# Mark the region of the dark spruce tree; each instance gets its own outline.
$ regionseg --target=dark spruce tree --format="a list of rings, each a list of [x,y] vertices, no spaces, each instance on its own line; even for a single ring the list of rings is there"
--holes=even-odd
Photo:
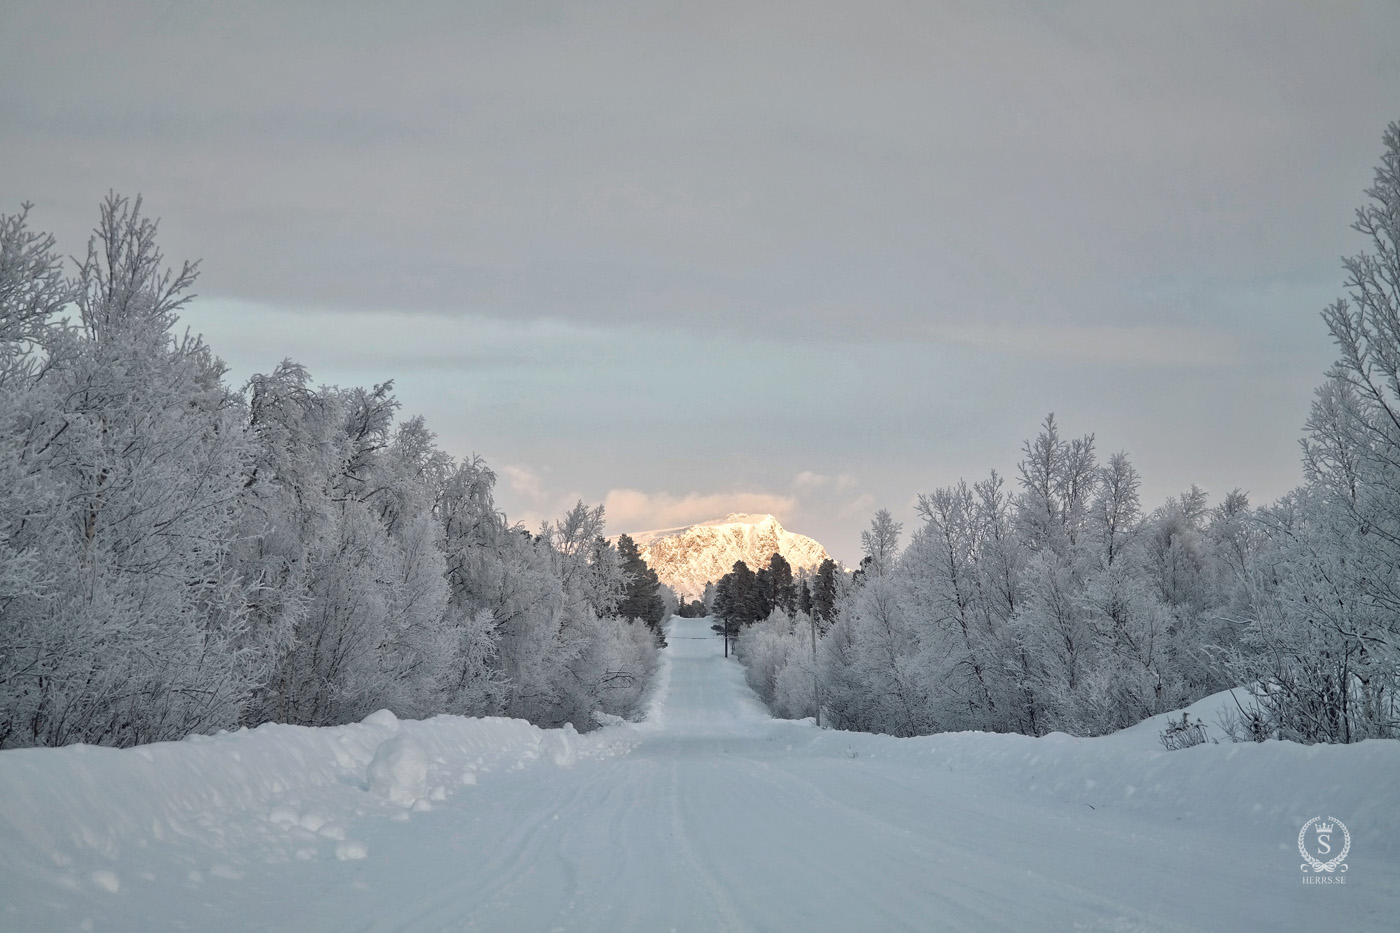
[[[774,553],[770,559],[767,571],[767,590],[765,594],[772,608],[776,609],[780,608],[790,614],[797,610],[798,596],[791,565],[780,553]]]
[[[680,618],[703,618],[707,613],[704,602],[699,599],[687,602],[682,599],[676,613]]]
[[[733,574],[726,574],[715,587],[714,592],[713,610],[717,621],[712,626],[712,630],[724,637],[724,657],[729,657],[730,641],[738,635],[740,623],[735,608],[733,579]]]
[[[765,617],[768,612],[758,576],[742,561],[736,561],[732,570],[721,579],[715,590],[714,612],[719,621],[712,628],[725,637],[725,655],[728,656],[730,640],[737,636],[741,627]]]
[[[659,640],[663,638],[661,625],[665,612],[664,603],[660,595],[660,584],[656,573],[644,561],[636,544],[628,535],[624,534],[619,537],[617,544],[623,571],[628,575],[622,598],[617,607],[618,614],[627,619],[639,619],[652,629]]]
[[[754,604],[747,622],[751,623],[766,618],[773,611],[772,592],[773,594],[772,576],[768,567],[762,567],[756,573],[754,579]]]
[[[811,598],[814,617],[825,626],[830,624],[834,619],[837,594],[837,565],[830,559],[826,559],[821,564],[814,579]]]

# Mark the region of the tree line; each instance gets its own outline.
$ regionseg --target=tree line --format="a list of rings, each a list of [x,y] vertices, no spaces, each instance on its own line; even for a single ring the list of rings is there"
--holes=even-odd
[[[456,460],[441,450],[421,417],[402,418],[390,382],[364,389],[317,386],[304,366],[287,360],[236,390],[225,382],[225,368],[202,339],[174,331],[198,273],[195,263],[167,269],[141,202],[107,197],[85,258],[69,276],[50,236],[30,230],[27,207],[0,218],[0,748],[81,742],[123,746],[266,722],[329,725],[353,721],[383,707],[410,718],[443,712],[519,716],[543,725],[592,726],[596,713],[631,716],[654,669],[666,595],[634,553],[606,542],[602,507],[579,505],[535,534],[509,522],[493,503],[495,476],[479,458]]]
[[[796,613],[828,623],[835,614],[836,578],[840,572],[836,563],[828,558],[821,563],[810,581],[805,574],[795,579],[791,565],[781,554],[774,552],[766,565],[755,572],[742,560],[736,561],[731,570],[716,583],[707,585],[704,603],[719,621],[711,628],[725,638],[725,653],[727,657],[730,642],[737,637],[742,627],[764,619],[779,611],[791,616]]]
[[[738,611],[745,628],[737,646],[752,685],[780,716],[814,716],[839,727],[904,735],[963,729],[1092,735],[1115,730],[1232,686],[1248,695],[1219,726],[1237,738],[1343,743],[1400,736],[1400,313],[1400,123],[1384,133],[1385,154],[1353,226],[1368,240],[1369,250],[1344,260],[1346,295],[1322,313],[1339,353],[1312,405],[1303,440],[1304,484],[1273,504],[1255,508],[1238,489],[1214,504],[1195,486],[1150,512],[1141,507],[1139,475],[1124,452],[1101,459],[1093,434],[1066,438],[1052,414],[1023,449],[1014,485],[995,473],[918,496],[919,524],[901,550],[902,526],[881,510],[861,539],[865,556],[858,574],[840,576],[834,616],[816,620],[816,644],[807,637],[813,620],[776,604],[759,620],[755,609]]]

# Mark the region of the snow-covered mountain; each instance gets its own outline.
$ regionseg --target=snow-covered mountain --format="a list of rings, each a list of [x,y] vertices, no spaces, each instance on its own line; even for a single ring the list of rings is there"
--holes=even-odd
[[[786,531],[774,516],[734,513],[724,518],[678,528],[633,533],[629,535],[638,545],[642,557],[656,573],[661,582],[670,586],[684,599],[694,599],[702,595],[706,582],[717,581],[732,569],[735,562],[741,560],[755,571],[766,566],[774,553],[779,553],[789,562],[795,574],[802,570],[815,571],[829,555],[815,539]]]

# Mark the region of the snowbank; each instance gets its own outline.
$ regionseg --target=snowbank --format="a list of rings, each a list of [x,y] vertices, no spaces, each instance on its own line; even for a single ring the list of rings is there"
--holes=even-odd
[[[585,737],[571,730],[544,730],[518,719],[441,716],[422,721],[402,721],[382,710],[355,724],[324,729],[268,724],[255,729],[121,750],[80,745],[57,749],[29,749],[0,752],[0,872],[11,879],[58,871],[60,885],[90,884],[109,891],[120,890],[122,867],[138,851],[166,843],[200,853],[191,863],[193,874],[238,875],[237,863],[251,857],[271,862],[322,857],[357,859],[368,855],[367,844],[352,837],[354,821],[376,810],[421,811],[477,783],[480,775],[528,769],[541,762],[567,768],[580,757],[604,757],[629,748],[628,727],[604,729]],[[227,853],[229,861],[204,864],[209,854]]]
[[[1038,738],[1019,735],[964,732],[903,739],[888,736],[814,729],[811,719],[788,723],[787,740],[808,755],[878,758],[926,765],[941,772],[975,777],[991,796],[1030,796],[1081,809],[1086,820],[1112,814],[1158,823],[1167,820],[1231,827],[1231,831],[1273,838],[1279,825],[1299,825],[1320,814],[1341,818],[1350,829],[1356,849],[1393,860],[1400,857],[1400,741],[1368,741],[1350,745],[1304,745],[1277,741],[1232,743],[1216,725],[1222,711],[1234,708],[1228,690],[1192,704],[1185,712],[1207,724],[1208,743],[1168,752],[1159,739],[1169,719],[1179,720],[1182,711],[1156,716],[1115,734],[1089,739],[1057,733]]]

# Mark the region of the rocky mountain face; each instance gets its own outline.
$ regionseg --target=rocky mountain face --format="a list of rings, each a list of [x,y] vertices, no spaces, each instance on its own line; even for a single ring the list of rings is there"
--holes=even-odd
[[[742,560],[755,572],[768,564],[772,554],[779,553],[789,562],[795,574],[803,570],[815,571],[828,554],[816,540],[786,531],[773,515],[730,514],[725,518],[679,528],[629,534],[637,544],[644,560],[656,573],[661,582],[670,586],[684,599],[699,598],[707,582],[716,581],[731,570],[736,561]]]

